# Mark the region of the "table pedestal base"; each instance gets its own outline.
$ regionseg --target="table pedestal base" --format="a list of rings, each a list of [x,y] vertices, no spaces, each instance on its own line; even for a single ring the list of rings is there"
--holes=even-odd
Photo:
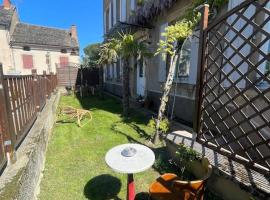
[[[135,188],[133,174],[128,174],[127,187],[127,200],[134,200],[135,198]]]

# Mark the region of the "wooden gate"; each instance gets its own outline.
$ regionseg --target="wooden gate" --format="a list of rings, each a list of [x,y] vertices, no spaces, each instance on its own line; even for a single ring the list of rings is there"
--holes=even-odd
[[[270,54],[270,0],[247,0],[207,26],[208,8],[204,9],[201,38],[200,59],[200,74],[198,82],[197,116],[196,117],[195,129],[198,134],[197,140],[204,145],[230,158],[264,174],[269,174],[270,166]]]
[[[63,67],[59,67],[57,68],[57,72],[58,86],[67,87],[65,86],[70,86],[74,87],[75,86],[78,75],[78,67],[76,66],[71,66],[70,65]]]

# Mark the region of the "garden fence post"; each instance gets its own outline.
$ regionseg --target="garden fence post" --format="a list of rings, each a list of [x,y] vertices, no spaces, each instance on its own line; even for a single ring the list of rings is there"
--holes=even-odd
[[[38,84],[39,84],[38,82],[37,71],[36,69],[32,69],[33,83],[33,92],[34,104],[36,108],[36,111],[39,112],[40,106],[39,100],[38,89]]]
[[[8,105],[8,101],[7,97],[8,93],[6,85],[4,78],[3,69],[1,62],[0,65],[0,112],[0,134],[2,134],[3,138],[4,147],[8,164],[10,164],[10,161],[15,163],[16,159],[15,149],[14,145],[16,140],[15,136],[15,132],[13,129],[11,115],[7,112],[11,112],[10,108]],[[13,130],[13,135],[12,133]]]
[[[53,72],[50,72],[50,93],[52,94],[54,91],[54,83],[53,76]]]
[[[199,7],[198,9],[200,10],[201,14],[200,28],[199,45],[198,53],[197,72],[196,92],[195,103],[195,111],[193,127],[195,132],[198,134],[200,131],[201,107],[201,103],[202,104],[201,100],[202,90],[203,79],[204,65],[204,61],[205,41],[205,36],[206,38],[205,30],[207,29],[208,25],[209,5],[205,4]]]
[[[43,75],[45,79],[45,84],[46,98],[48,98],[49,97],[48,92],[48,81],[45,69],[43,72]]]

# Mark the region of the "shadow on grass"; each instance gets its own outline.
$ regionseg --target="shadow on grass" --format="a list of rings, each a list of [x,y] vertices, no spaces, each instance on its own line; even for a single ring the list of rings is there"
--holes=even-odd
[[[135,200],[150,200],[150,196],[149,193],[143,192],[142,193],[138,193],[135,198]]]
[[[93,178],[85,185],[84,190],[84,195],[87,199],[92,200],[112,200],[110,199],[116,200],[120,200],[118,197],[118,195],[121,189],[121,182],[119,179],[108,174],[104,174]]]
[[[136,140],[127,134],[122,131],[118,130],[117,126],[123,124],[124,124],[132,128],[139,136],[139,137],[144,139],[145,140],[149,140],[150,142],[151,137],[152,136],[148,134],[136,124],[134,123],[125,123],[124,121],[121,121],[117,122],[113,124],[112,123],[111,130],[112,130],[118,134],[120,134],[127,137],[128,141],[132,143],[140,143],[140,142]]]

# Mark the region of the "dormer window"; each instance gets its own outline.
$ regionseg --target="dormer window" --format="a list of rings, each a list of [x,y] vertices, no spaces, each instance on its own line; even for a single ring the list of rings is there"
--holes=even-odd
[[[23,49],[25,51],[30,51],[32,49],[28,46],[24,46]]]
[[[77,53],[76,49],[72,49],[71,54],[72,55],[77,55]]]
[[[61,53],[65,53],[63,54],[67,53],[67,49],[61,49]]]

